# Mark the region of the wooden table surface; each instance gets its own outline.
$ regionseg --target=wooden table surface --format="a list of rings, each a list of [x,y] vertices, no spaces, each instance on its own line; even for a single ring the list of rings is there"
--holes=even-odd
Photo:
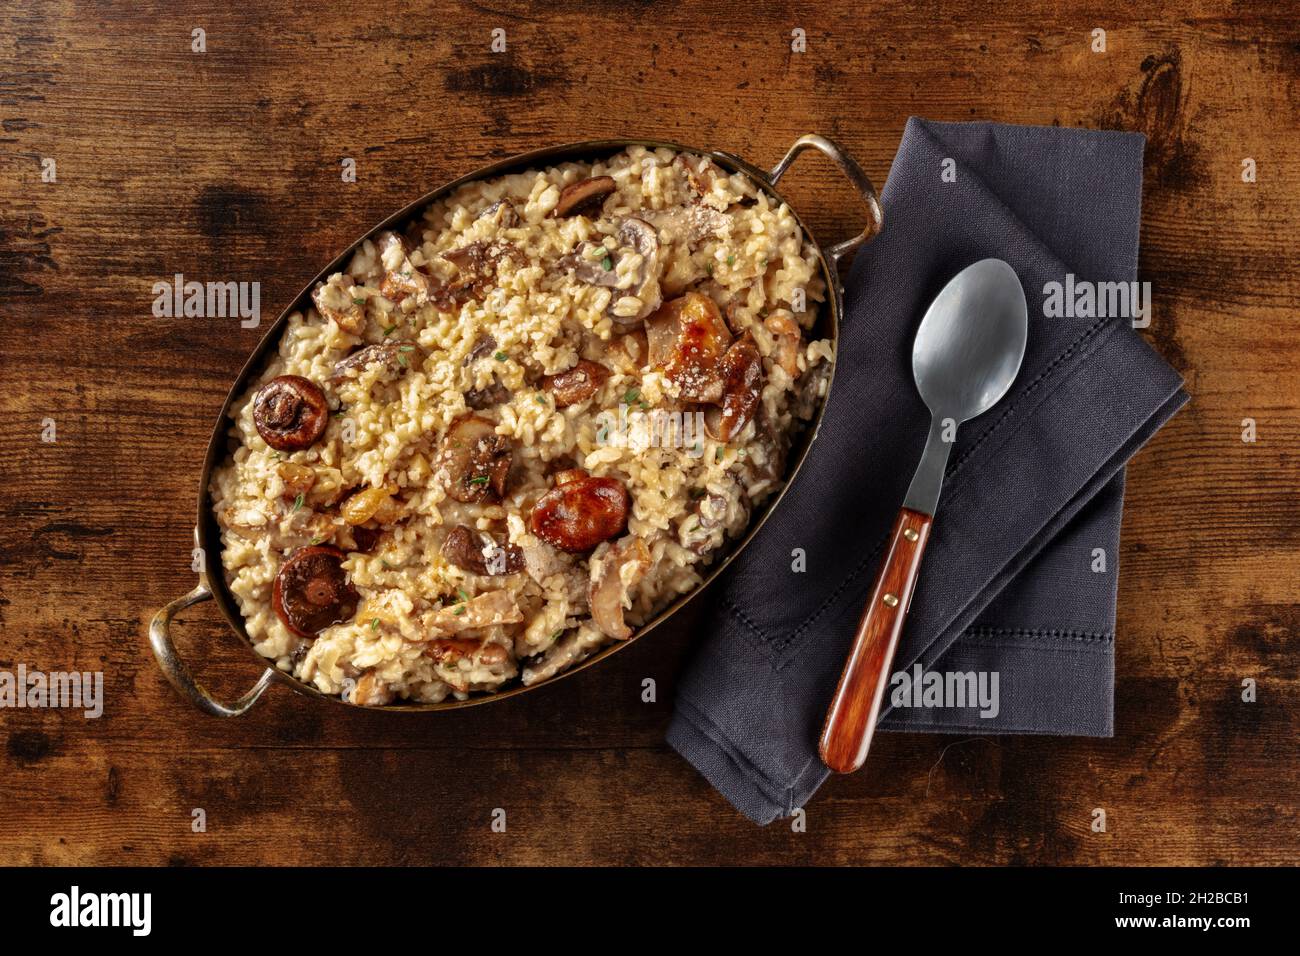
[[[1297,481],[1300,280],[1294,263],[1300,196],[1300,31],[1295,5],[1093,3],[1076,13],[1067,4],[974,2],[957,14],[933,4],[633,3],[339,5],[310,17],[289,3],[145,5],[56,1],[0,11],[0,367],[0,669],[103,670],[108,702],[98,721],[62,710],[0,710],[0,863],[818,863],[1292,863],[1296,862],[1300,509]],[[247,716],[226,722],[192,712],[162,679],[144,640],[152,611],[192,587],[190,540],[198,472],[216,409],[261,332],[229,319],[154,318],[152,284],[172,277],[259,282],[268,322],[324,263],[376,221],[435,185],[511,153],[573,139],[649,135],[726,149],[768,165],[807,130],[833,135],[882,182],[908,115],[1140,130],[1148,136],[1140,276],[1154,285],[1153,345],[1185,375],[1193,401],[1131,464],[1122,536],[1115,735],[1112,740],[881,735],[867,772],[829,782],[807,808],[807,832],[747,823],[662,741],[677,677],[696,636],[687,622],[555,687],[502,704],[417,719],[316,704],[277,687]],[[232,695],[254,682],[259,669],[207,605],[186,614],[180,642],[210,685]],[[793,175],[792,196],[824,241],[855,232],[860,212],[829,166],[816,159]],[[658,703],[640,702],[642,678],[658,680]],[[356,159],[357,182],[341,182],[342,158]],[[1257,681],[1257,702],[1240,701],[1244,678]],[[507,810],[507,833],[492,832],[493,809]],[[1092,832],[1093,808],[1106,809],[1107,832]],[[1256,160],[1257,182],[1242,182],[1242,159]],[[506,52],[490,51],[494,28],[506,30]],[[1093,28],[1106,30],[1106,52],[1091,51]],[[1242,442],[1244,418],[1256,420],[1257,441]],[[205,30],[206,53],[192,52],[193,29]],[[56,160],[56,182],[42,181],[43,159]],[[57,441],[41,442],[44,419],[55,420]],[[192,832],[194,809],[205,810],[207,832]],[[806,35],[806,52],[790,50],[795,28]]]

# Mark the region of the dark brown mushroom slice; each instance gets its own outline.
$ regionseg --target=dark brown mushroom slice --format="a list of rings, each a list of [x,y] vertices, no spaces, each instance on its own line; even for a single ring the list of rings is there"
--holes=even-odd
[[[365,346],[336,363],[330,375],[330,382],[340,381],[346,378],[359,376],[368,365],[375,364],[385,364],[391,371],[401,366],[400,358],[404,348],[413,350],[414,346],[404,346],[399,343],[388,342]]]
[[[496,434],[494,422],[473,414],[463,416],[452,423],[443,441],[439,464],[445,473],[447,493],[453,498],[464,503],[476,503],[499,499],[504,496],[512,459],[510,443],[505,437]]]
[[[513,228],[519,224],[519,217],[512,204],[503,199],[498,200],[487,207],[475,218],[479,220],[494,220],[499,228]]]
[[[573,469],[556,475],[556,486],[542,496],[533,507],[530,517],[530,528],[535,535],[558,549],[571,553],[586,552],[604,541],[622,534],[626,527],[631,502],[626,487],[618,479],[594,477]]]
[[[760,402],[763,385],[763,371],[761,355],[751,335],[747,332],[729,346],[720,363],[720,373],[723,384],[720,406],[705,411],[705,427],[710,437],[722,442],[728,442],[744,428],[752,418]]]
[[[348,620],[355,615],[360,598],[342,567],[345,553],[334,546],[320,545],[298,549],[283,564],[273,583],[272,606],[282,623],[292,632],[301,637],[311,638],[325,628]]]
[[[490,334],[482,334],[475,342],[466,356],[463,365],[467,366],[486,356],[493,354],[497,347],[497,340]]]
[[[484,410],[509,401],[512,395],[511,391],[494,379],[492,383],[480,389],[475,389],[464,393],[464,397],[467,407],[476,410]]]
[[[488,533],[475,530],[463,525],[457,525],[448,533],[440,552],[449,562],[473,574],[488,576],[501,576],[516,573],[524,569],[523,555],[519,547],[508,542],[502,543]]]
[[[508,258],[520,263],[525,260],[523,253],[511,243],[499,240],[493,242],[477,241],[441,254],[441,258],[455,266],[459,274],[455,281],[434,291],[435,304],[444,307],[458,306],[470,300],[482,300],[496,280],[501,260]]]
[[[380,287],[381,295],[399,304],[408,297],[414,297],[416,305],[422,305],[429,300],[434,287],[431,278],[419,270],[411,263],[406,243],[399,234],[389,231],[379,235],[376,240],[382,259],[398,259],[396,268],[390,270],[385,264],[385,274]]]
[[[261,387],[254,396],[253,411],[255,425],[263,440],[275,450],[285,452],[301,450],[311,446],[325,431],[329,418],[329,407],[323,391],[309,379],[294,375],[277,376]]]
[[[362,553],[371,553],[382,536],[384,530],[380,528],[372,528],[361,525],[350,528],[355,546],[353,550]]]
[[[609,379],[610,371],[606,367],[593,361],[579,360],[573,367],[557,374],[543,377],[541,381],[542,387],[553,395],[557,407],[566,407],[588,399]]]
[[[573,183],[562,190],[552,214],[555,218],[562,218],[578,214],[587,215],[599,208],[607,197],[616,190],[616,184],[613,178],[608,176],[599,176]]]

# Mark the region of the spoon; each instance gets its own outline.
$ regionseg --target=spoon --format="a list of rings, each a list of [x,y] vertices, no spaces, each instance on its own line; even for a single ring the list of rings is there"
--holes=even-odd
[[[925,449],[894,526],[886,555],[860,619],[849,656],[826,717],[819,748],[823,762],[833,771],[845,773],[858,769],[866,758],[937,506],[946,465],[958,425],[987,411],[1004,396],[1020,370],[1027,339],[1027,307],[1023,288],[1014,270],[1004,260],[989,258],[970,265],[950,280],[927,309],[915,338],[911,365],[918,390],[933,416]]]

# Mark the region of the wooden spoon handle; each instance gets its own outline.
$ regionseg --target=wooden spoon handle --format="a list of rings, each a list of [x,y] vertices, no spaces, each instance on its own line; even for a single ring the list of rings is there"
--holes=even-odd
[[[885,689],[889,685],[890,670],[912,596],[933,517],[904,507],[896,519],[887,553],[861,617],[849,656],[828,712],[820,740],[820,756],[828,768],[844,774],[857,770],[865,760],[878,718]]]

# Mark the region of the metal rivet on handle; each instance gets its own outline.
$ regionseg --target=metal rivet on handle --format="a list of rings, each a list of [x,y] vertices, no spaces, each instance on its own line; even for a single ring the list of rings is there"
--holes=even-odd
[[[909,528],[904,530],[903,535],[909,541],[914,542],[918,540],[919,536],[918,532],[913,529]]]
[[[888,606],[892,608],[898,606],[899,600],[897,596],[891,593],[887,593],[882,598],[883,602]]]

